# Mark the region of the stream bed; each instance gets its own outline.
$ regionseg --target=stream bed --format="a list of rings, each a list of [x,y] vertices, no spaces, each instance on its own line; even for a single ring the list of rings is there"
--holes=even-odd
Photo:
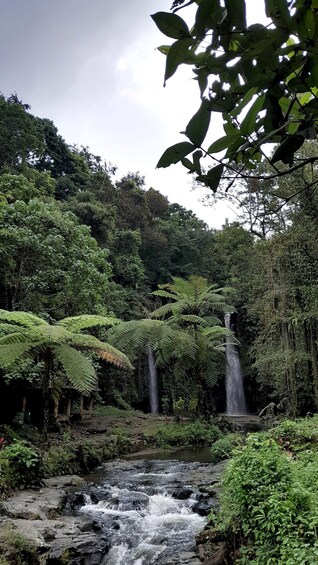
[[[93,523],[95,531],[99,530],[107,548],[100,565],[161,565],[184,564],[195,565],[200,563],[195,546],[195,535],[204,528],[210,508],[217,506],[217,485],[222,467],[205,462],[208,456],[205,452],[193,452],[189,451],[175,454],[151,455],[148,460],[143,453],[142,459],[117,460],[105,464],[92,476],[86,477],[90,481],[81,491],[74,494],[72,509],[76,500],[76,512]]]

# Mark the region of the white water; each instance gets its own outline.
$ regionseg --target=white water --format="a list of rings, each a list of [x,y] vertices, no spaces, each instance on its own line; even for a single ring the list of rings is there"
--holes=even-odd
[[[149,387],[150,409],[152,414],[159,414],[159,403],[158,384],[158,380],[157,369],[155,364],[155,360],[153,352],[149,346],[148,351],[148,358],[149,380]]]
[[[169,561],[170,555],[177,555],[180,550],[185,549],[194,545],[194,536],[203,529],[206,519],[192,511],[192,506],[198,501],[195,496],[182,500],[174,498],[167,492],[169,484],[178,485],[178,462],[170,462],[154,466],[151,472],[129,472],[124,476],[119,472],[117,476],[121,486],[114,485],[115,476],[101,486],[101,492],[105,493],[105,498],[94,504],[89,497],[80,511],[87,513],[99,521],[104,523],[111,535],[111,546],[109,551],[102,561],[102,565],[142,565],[163,564]],[[162,472],[162,465],[168,466],[167,472]]]
[[[231,342],[231,338],[227,336],[226,341],[226,413],[229,415],[243,415],[247,414],[246,403],[243,384],[243,377],[238,349],[237,349],[236,345]],[[225,325],[227,329],[231,329],[231,314],[227,313],[225,316]]]

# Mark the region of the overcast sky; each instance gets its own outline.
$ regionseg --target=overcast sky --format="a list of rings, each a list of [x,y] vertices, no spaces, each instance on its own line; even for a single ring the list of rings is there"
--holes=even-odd
[[[154,48],[164,43],[171,43],[156,28],[150,17],[151,13],[170,10],[172,0],[46,0],[0,0],[1,13],[0,32],[0,89],[6,96],[15,91],[23,101],[30,104],[35,115],[52,119],[67,142],[86,146],[119,168],[119,174],[139,171],[145,178],[147,187],[153,186],[167,196],[171,202],[176,201],[193,211],[212,226],[220,228],[226,217],[234,218],[230,210],[224,207],[214,210],[205,207],[199,202],[205,191],[192,191],[190,178],[182,166],[174,165],[167,169],[155,169],[157,161],[167,147],[184,139],[179,135],[199,105],[198,87],[191,77],[191,71],[181,69],[163,89],[164,57]],[[213,137],[217,137],[217,124],[215,124]]]

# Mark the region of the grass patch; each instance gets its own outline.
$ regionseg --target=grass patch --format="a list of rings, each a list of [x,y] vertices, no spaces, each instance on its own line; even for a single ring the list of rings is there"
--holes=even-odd
[[[0,565],[38,565],[39,561],[35,553],[35,549],[31,542],[25,538],[20,534],[11,528],[7,527],[1,530],[0,539],[1,554],[0,557]]]
[[[179,446],[194,447],[198,447],[206,445],[210,445],[220,437],[221,433],[218,427],[211,424],[211,426],[200,421],[196,421],[188,424],[167,424],[159,428],[152,436],[154,445],[160,447],[174,447]]]
[[[119,408],[112,406],[96,406],[96,407],[93,412],[94,417],[95,416],[108,416],[122,418],[137,417],[143,415],[145,414],[140,411],[135,410],[131,409],[125,409]]]

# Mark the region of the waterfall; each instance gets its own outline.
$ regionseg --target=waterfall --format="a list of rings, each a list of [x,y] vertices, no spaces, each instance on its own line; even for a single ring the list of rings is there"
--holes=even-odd
[[[149,346],[148,351],[148,359],[149,381],[149,387],[150,409],[152,414],[159,414],[159,405],[158,384],[158,380],[157,369],[155,364],[155,360],[153,352]]]
[[[243,415],[247,414],[246,403],[243,385],[243,377],[238,349],[235,344],[231,343],[231,338],[230,336],[226,338],[226,413],[229,415]],[[227,329],[231,329],[231,314],[227,313],[225,316],[225,325]]]

